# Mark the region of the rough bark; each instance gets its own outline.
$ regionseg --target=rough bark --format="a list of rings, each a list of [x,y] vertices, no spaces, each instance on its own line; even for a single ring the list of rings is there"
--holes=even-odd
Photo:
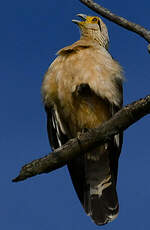
[[[85,133],[81,134],[76,138],[70,140],[64,145],[50,154],[42,158],[33,161],[23,166],[20,172],[19,176],[14,179],[13,178],[13,182],[21,181],[33,176],[44,173],[48,173],[65,165],[67,162],[80,154],[82,154],[88,150],[89,151],[93,146],[95,147],[107,141],[114,135],[118,133],[127,129],[131,125],[140,119],[144,116],[150,113],[150,95],[142,99],[141,99],[131,104],[126,106],[118,112],[109,120],[99,127],[95,129],[91,129]]]

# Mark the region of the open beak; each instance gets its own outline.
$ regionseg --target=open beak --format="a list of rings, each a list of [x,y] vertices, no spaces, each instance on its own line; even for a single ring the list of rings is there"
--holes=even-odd
[[[82,18],[84,22],[85,21],[87,16],[88,15],[82,14],[77,14],[77,16],[81,18],[81,20]],[[77,20],[73,20],[71,21],[79,25],[81,21]]]

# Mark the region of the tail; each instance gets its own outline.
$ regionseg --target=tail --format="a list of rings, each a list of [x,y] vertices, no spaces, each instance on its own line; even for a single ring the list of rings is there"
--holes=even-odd
[[[114,220],[118,215],[119,210],[119,206],[118,201],[116,189],[116,181],[117,179],[115,173],[116,175],[114,168],[118,166],[118,158],[117,161],[117,165],[113,165],[112,164],[112,159],[111,155],[115,154],[114,153],[109,151],[108,146],[107,145],[99,147],[90,153],[86,154],[84,162],[85,162],[85,170],[86,186],[84,190],[84,201],[83,206],[86,212],[93,220],[97,225],[103,225]],[[113,163],[115,164],[115,162],[113,158]]]
[[[118,159],[117,154],[109,150],[109,149],[106,143],[104,146],[101,146],[95,149],[81,157],[69,163],[68,167],[72,178],[73,183],[79,198],[88,216],[90,216],[97,225],[103,225],[114,220],[118,215],[119,207],[116,189],[117,173],[118,163]]]

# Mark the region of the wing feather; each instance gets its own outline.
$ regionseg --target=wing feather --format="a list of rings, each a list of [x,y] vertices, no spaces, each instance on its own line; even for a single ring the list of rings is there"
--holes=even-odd
[[[52,148],[54,150],[66,143],[68,140],[67,134],[66,136],[63,126],[63,125],[59,117],[56,107],[52,106],[50,107],[45,107],[45,108],[47,115],[47,128],[49,141]]]

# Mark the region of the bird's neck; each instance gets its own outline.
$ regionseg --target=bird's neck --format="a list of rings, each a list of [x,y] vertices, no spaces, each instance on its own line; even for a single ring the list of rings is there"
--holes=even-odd
[[[104,37],[102,34],[95,33],[97,32],[94,30],[90,30],[90,32],[88,31],[89,32],[85,32],[83,33],[82,31],[80,39],[83,40],[90,40],[96,42],[98,45],[103,47],[108,50],[108,42]]]

